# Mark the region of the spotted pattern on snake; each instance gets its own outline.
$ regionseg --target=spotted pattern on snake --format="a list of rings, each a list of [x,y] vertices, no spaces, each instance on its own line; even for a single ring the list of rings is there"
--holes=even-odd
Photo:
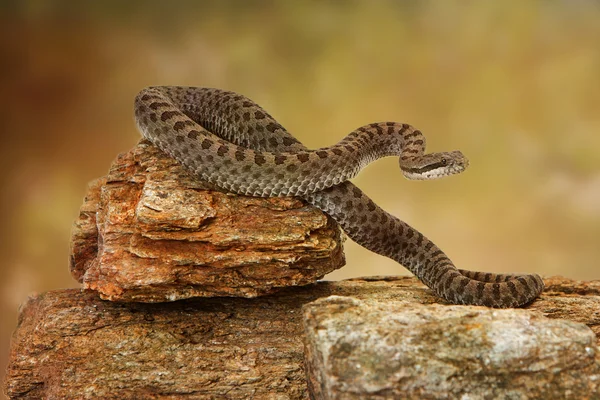
[[[373,123],[356,129],[335,145],[314,150],[307,149],[262,108],[246,97],[233,92],[210,88],[157,86],[144,89],[136,97],[134,106],[136,124],[144,136],[202,180],[234,193],[252,196],[298,196],[333,217],[352,240],[375,253],[388,257],[405,266],[440,297],[456,304],[468,304],[502,308],[523,306],[534,300],[545,288],[539,275],[495,274],[457,269],[444,252],[418,231],[381,208],[349,181],[368,163],[385,156],[398,156],[401,171],[408,179],[432,179],[462,172],[469,164],[461,151],[425,154],[425,138],[421,132],[408,124],[393,122]]]

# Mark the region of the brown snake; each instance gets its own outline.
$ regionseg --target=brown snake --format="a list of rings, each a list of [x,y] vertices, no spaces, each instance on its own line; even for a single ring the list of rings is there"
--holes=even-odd
[[[242,95],[217,89],[188,87],[150,87],[140,91],[135,100],[135,121],[143,135],[201,179],[228,191],[249,196],[300,196],[335,219],[350,238],[367,249],[390,258],[405,266],[439,296],[453,303],[505,307],[518,307],[533,301],[545,287],[539,275],[494,274],[457,269],[446,255],[433,243],[412,227],[381,209],[359,189],[348,181],[370,162],[383,156],[399,155],[401,171],[408,179],[430,179],[462,172],[469,163],[460,151],[425,154],[425,139],[420,131],[407,124],[388,122],[370,124],[359,128],[331,147],[309,151],[262,108]]]

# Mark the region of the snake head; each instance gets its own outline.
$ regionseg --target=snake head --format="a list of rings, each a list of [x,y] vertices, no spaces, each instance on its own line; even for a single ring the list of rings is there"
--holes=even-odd
[[[400,167],[405,177],[411,180],[426,180],[439,178],[460,173],[466,169],[469,164],[468,159],[459,151],[453,151],[451,152],[444,152],[427,154],[419,156],[413,159],[405,160],[400,159]]]

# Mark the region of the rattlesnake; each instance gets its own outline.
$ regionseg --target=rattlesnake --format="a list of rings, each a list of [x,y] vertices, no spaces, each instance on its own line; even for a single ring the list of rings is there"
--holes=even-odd
[[[446,255],[433,243],[412,227],[381,209],[359,189],[348,181],[370,162],[380,157],[398,155],[402,172],[408,179],[431,179],[461,172],[467,167],[468,161],[460,151],[425,154],[425,138],[420,131],[407,124],[392,122],[375,123],[358,128],[334,146],[309,151],[262,108],[244,96],[220,89],[185,87],[150,87],[141,91],[135,98],[135,114],[136,124],[144,136],[199,178],[228,191],[249,196],[299,196],[334,218],[350,238],[367,249],[393,259],[406,267],[439,296],[453,303],[481,305],[496,307],[516,307],[529,303],[543,291],[544,283],[538,275],[495,274],[457,269]]]

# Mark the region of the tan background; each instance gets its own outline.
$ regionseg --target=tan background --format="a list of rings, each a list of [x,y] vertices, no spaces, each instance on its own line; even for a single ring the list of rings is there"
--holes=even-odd
[[[333,144],[351,130],[366,123],[387,120],[410,122],[427,134],[430,151],[461,149],[470,159],[471,167],[462,175],[434,182],[408,182],[402,178],[395,159],[385,159],[370,166],[354,181],[381,206],[415,226],[442,247],[460,267],[498,272],[523,271],[582,279],[600,279],[600,3],[593,1],[513,1],[361,1],[335,2],[314,1],[264,2],[20,1],[0,3],[1,88],[1,182],[0,367],[4,371],[10,332],[15,328],[18,305],[34,292],[77,286],[67,271],[69,233],[89,180],[104,174],[117,154],[132,147],[139,137],[132,120],[132,101],[137,91],[148,85],[189,85],[219,87],[238,91],[257,101],[310,148]],[[348,242],[346,249],[348,265],[329,278],[407,273],[402,267]]]

